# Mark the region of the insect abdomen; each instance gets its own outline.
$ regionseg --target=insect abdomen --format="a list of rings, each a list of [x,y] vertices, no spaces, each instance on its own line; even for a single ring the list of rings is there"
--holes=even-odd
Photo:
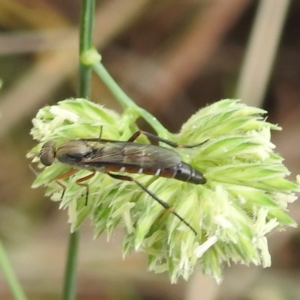
[[[110,164],[105,166],[107,171],[117,172],[121,172],[143,174],[163,177],[168,178],[173,178],[181,181],[188,182],[195,184],[205,184],[206,180],[202,173],[193,168],[189,165],[183,162],[174,167],[168,168],[147,168],[132,166],[123,166]]]
[[[175,174],[173,178],[174,178],[181,181],[188,182],[196,184],[205,184],[206,182],[206,178],[203,176],[204,175],[189,165],[183,162],[181,162],[177,167],[176,173]]]

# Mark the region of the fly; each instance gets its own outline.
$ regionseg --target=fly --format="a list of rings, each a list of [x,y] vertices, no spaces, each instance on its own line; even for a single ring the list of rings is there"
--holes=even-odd
[[[147,132],[142,131],[138,131],[127,141],[120,141],[97,138],[98,139],[86,139],[70,140],[57,146],[53,141],[46,142],[42,147],[39,155],[41,163],[47,166],[51,166],[55,158],[62,163],[72,166],[74,169],[55,178],[55,180],[63,189],[62,198],[66,188],[59,180],[71,176],[80,169],[91,170],[90,174],[76,181],[77,184],[85,187],[87,191],[86,197],[88,197],[89,190],[89,186],[84,182],[94,176],[97,171],[105,173],[115,179],[134,182],[167,210],[173,214],[185,224],[196,234],[195,229],[176,212],[170,205],[159,198],[142,184],[134,178],[126,175],[116,174],[114,173],[133,173],[150,175],[168,178],[173,178],[178,180],[195,184],[205,184],[206,180],[202,173],[188,164],[183,162],[177,152],[171,149],[150,144],[141,144],[134,141],[142,134],[148,137],[150,141],[155,141],[164,143],[175,148],[192,148],[200,146],[206,142],[193,145],[180,145]]]

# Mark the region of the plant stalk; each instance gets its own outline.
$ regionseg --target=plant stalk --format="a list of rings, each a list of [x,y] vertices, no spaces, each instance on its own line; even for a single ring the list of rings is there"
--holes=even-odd
[[[6,279],[15,300],[26,300],[26,297],[24,292],[16,277],[12,268],[11,264],[10,264],[4,248],[1,242],[0,243],[0,268],[2,271]]]
[[[80,26],[79,58],[79,83],[78,96],[81,98],[89,98],[90,91],[91,73],[91,68],[82,64],[80,61],[80,58],[83,53],[92,47],[93,25],[94,21],[95,1],[93,0],[82,0],[82,8]],[[79,243],[80,238],[78,229],[76,232],[70,233],[68,248],[67,258],[67,262],[65,272],[63,291],[62,300],[71,300],[75,299],[76,293],[76,282],[77,266],[77,262]]]

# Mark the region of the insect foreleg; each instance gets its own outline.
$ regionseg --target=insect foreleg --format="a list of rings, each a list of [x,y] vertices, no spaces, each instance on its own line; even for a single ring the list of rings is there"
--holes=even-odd
[[[63,183],[60,182],[60,180],[65,178],[69,177],[79,171],[78,169],[74,169],[70,171],[60,175],[55,178],[56,183],[60,185],[63,189],[62,196],[61,194],[61,199],[63,199],[65,193],[66,187]],[[93,172],[86,176],[78,179],[77,181],[76,179],[76,184],[77,184],[86,188],[86,206],[87,204],[89,192],[89,188],[88,184],[82,182],[87,180],[91,178],[95,175],[95,171],[93,171]]]
[[[55,178],[56,183],[62,187],[63,189],[62,196],[61,194],[61,199],[63,199],[65,193],[66,187],[66,186],[59,181],[59,180],[69,177],[74,174],[79,170],[76,169],[74,169],[70,171],[62,174],[60,175]]]
[[[126,181],[130,181],[134,182],[139,186],[149,195],[154,199],[167,210],[173,214],[181,221],[187,226],[197,235],[197,233],[195,229],[186,221],[173,209],[170,205],[159,198],[153,193],[150,191],[143,185],[139,182],[133,178],[129,176],[120,175],[109,173],[105,173],[107,174],[113,178]]]
[[[95,175],[96,172],[95,171],[91,171],[93,172],[88,175],[77,180],[76,179],[76,184],[77,184],[86,188],[86,200],[85,204],[87,205],[88,201],[89,191],[89,185],[86,183],[82,183],[82,182],[87,180],[91,178]]]
[[[188,145],[182,145],[168,140],[147,132],[139,130],[140,131],[135,132],[129,139],[128,142],[133,142],[142,134],[148,137],[150,141],[156,141],[164,143],[172,147],[177,148],[192,148],[200,146],[207,142],[209,140],[205,140],[205,141],[198,144]]]

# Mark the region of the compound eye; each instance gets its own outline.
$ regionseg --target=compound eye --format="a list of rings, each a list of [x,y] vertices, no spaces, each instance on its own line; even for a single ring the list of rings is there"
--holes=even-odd
[[[45,166],[49,166],[52,165],[53,162],[55,157],[55,146],[54,148],[55,143],[52,141],[47,141],[42,147],[39,155],[41,163],[45,165]]]

